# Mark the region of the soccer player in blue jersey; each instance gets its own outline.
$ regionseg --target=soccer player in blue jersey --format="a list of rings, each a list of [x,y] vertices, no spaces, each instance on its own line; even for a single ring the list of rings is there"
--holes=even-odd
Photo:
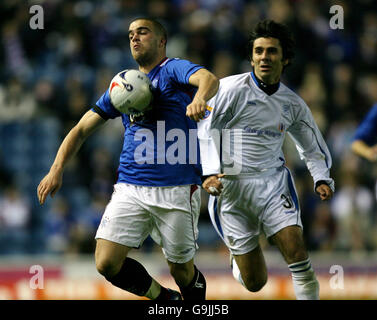
[[[286,165],[282,148],[287,133],[292,137],[313,178],[315,191],[323,201],[330,199],[334,191],[334,182],[330,175],[331,155],[308,107],[302,99],[279,81],[284,68],[290,63],[293,57],[293,40],[287,27],[270,20],[259,22],[251,34],[249,43],[252,71],[220,79],[220,86],[216,95],[208,101],[208,111],[206,117],[198,123],[203,173],[203,188],[210,194],[209,209],[213,224],[231,252],[233,274],[249,291],[256,292],[264,286],[267,280],[267,269],[258,238],[261,232],[278,247],[291,271],[294,289],[297,299],[319,299],[319,286],[304,243],[299,203],[292,176]],[[234,148],[229,147],[234,140]],[[214,140],[220,136],[222,140]],[[224,134],[231,131],[231,135]],[[231,136],[230,142],[227,136]]]
[[[42,205],[49,194],[54,195],[61,186],[64,167],[75,154],[86,139],[109,118],[121,117],[125,128],[123,149],[120,156],[119,175],[112,197],[104,213],[96,235],[97,242],[95,256],[97,270],[113,285],[140,296],[158,300],[180,300],[205,299],[206,285],[205,278],[194,264],[194,256],[197,249],[196,241],[198,234],[197,226],[200,207],[200,191],[197,186],[201,183],[201,167],[198,159],[192,159],[192,153],[198,149],[196,134],[193,144],[192,133],[196,126],[196,122],[203,117],[207,101],[216,93],[219,81],[214,75],[202,67],[185,60],[166,58],[167,35],[164,28],[157,20],[146,18],[139,18],[131,22],[128,32],[131,52],[141,71],[147,74],[152,83],[154,99],[152,109],[141,117],[133,118],[119,112],[111,105],[108,89],[100,98],[92,109],[88,111],[68,134],[62,143],[50,171],[43,179],[38,187],[38,198]],[[140,247],[149,234],[161,246],[173,276],[182,293],[165,288],[152,278],[141,264],[127,255],[131,249]]]

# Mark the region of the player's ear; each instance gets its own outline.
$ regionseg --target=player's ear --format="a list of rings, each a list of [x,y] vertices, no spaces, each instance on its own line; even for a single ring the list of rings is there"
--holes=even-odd
[[[160,47],[166,47],[166,43],[167,43],[166,39],[162,38],[160,40]]]
[[[283,59],[283,66],[284,66],[288,65],[289,61],[289,59]]]

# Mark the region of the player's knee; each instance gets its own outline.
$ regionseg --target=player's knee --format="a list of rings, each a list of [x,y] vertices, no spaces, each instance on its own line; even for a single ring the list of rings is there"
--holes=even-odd
[[[244,280],[245,285],[247,290],[251,291],[252,292],[257,292],[261,290],[267,282],[267,275],[263,275],[263,276],[256,278],[247,278],[246,281]]]
[[[113,260],[108,258],[103,258],[101,259],[96,259],[96,267],[98,272],[106,278],[110,278],[114,276],[118,273],[121,268],[121,265],[120,265]]]

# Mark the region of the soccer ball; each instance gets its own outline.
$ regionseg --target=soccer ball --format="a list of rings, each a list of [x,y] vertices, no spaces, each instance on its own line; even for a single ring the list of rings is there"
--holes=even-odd
[[[150,109],[150,105],[153,96],[151,90],[151,82],[146,74],[138,70],[131,69],[127,70],[124,70],[118,73],[112,80],[109,87],[109,93],[111,102],[117,110],[128,115],[139,116],[143,114]]]

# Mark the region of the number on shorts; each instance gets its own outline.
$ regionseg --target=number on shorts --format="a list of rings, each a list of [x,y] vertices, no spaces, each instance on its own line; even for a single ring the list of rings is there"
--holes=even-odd
[[[288,209],[292,208],[293,206],[292,202],[289,196],[287,197],[286,195],[282,194],[281,197],[281,199],[285,200],[284,201],[283,206]]]

